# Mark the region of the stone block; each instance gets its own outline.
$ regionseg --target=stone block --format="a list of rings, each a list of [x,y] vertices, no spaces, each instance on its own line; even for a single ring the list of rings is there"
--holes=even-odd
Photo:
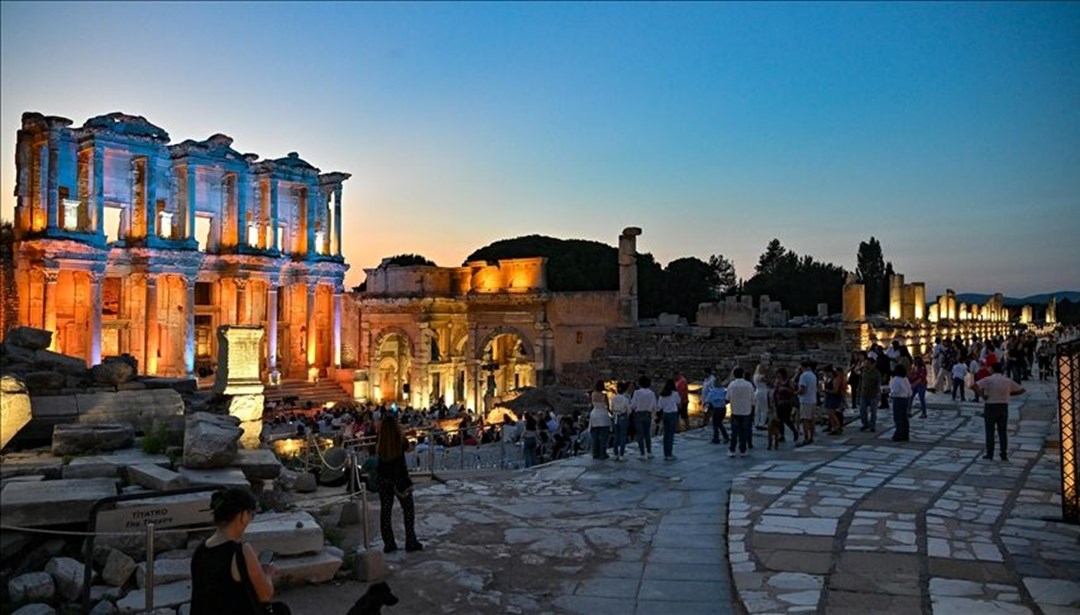
[[[125,422],[134,425],[136,430],[145,433],[151,432],[155,419],[160,417],[179,416],[184,415],[184,403],[179,393],[170,389],[135,391],[119,391],[115,393],[100,393],[75,395],[80,423]]]
[[[118,587],[123,587],[127,582],[136,568],[136,563],[131,557],[119,550],[108,547],[108,553],[101,574],[102,581],[111,586]]]
[[[195,394],[198,390],[198,380],[194,378],[187,378],[143,377],[139,380],[149,389],[171,389],[181,394]]]
[[[262,419],[265,400],[263,394],[245,394],[231,396],[228,401],[228,414],[240,420],[240,426],[242,433],[240,444],[244,449],[254,449],[259,447],[262,428]]]
[[[880,593],[918,597],[922,594],[919,588],[919,570],[918,557],[914,555],[850,552],[846,552],[841,555],[835,573],[829,578],[829,589],[856,592],[871,588]]]
[[[95,540],[95,552],[100,548],[110,547],[124,553],[137,561],[145,559],[146,555],[145,534],[133,534],[120,536],[98,536]],[[165,530],[155,530],[155,551],[163,552],[170,550],[183,548],[187,545],[188,534],[186,530]],[[138,501],[134,504],[145,504],[145,501]]]
[[[13,557],[32,543],[34,539],[32,534],[26,532],[9,531],[0,532],[0,562]]]
[[[97,423],[95,424],[61,424],[54,427],[52,442],[52,453],[57,456],[82,454],[101,451],[110,451],[128,447],[134,443],[134,429],[130,424],[122,423]]]
[[[86,375],[87,371],[87,366],[84,360],[79,358],[69,356],[47,350],[36,350],[33,355],[33,365],[38,369],[44,371],[56,371],[67,375],[82,376]]]
[[[153,608],[169,608],[174,609],[185,603],[190,602],[191,596],[191,583],[189,579],[160,585],[155,584],[153,595]],[[120,613],[141,613],[145,611],[146,594],[144,589],[137,589],[130,592],[115,604]]]
[[[148,464],[129,466],[127,470],[128,480],[131,482],[151,490],[164,491],[183,488],[188,486],[187,480],[178,473],[156,465]]]
[[[242,434],[239,425],[240,421],[234,417],[199,412],[188,416],[185,430],[183,462],[184,466],[190,468],[222,468],[230,465],[236,457],[239,440]]]
[[[187,557],[174,559],[155,559],[154,566],[154,581],[155,585],[191,579],[191,559]],[[136,581],[138,589],[145,589],[147,576],[147,567],[146,562],[140,562],[136,568]]]
[[[214,388],[214,393],[230,395],[263,394],[263,385],[261,381],[260,365],[261,342],[264,329],[260,326],[225,325],[218,328],[218,364]]]
[[[384,579],[388,573],[388,570],[382,553],[374,549],[366,550],[362,548],[357,548],[355,552],[353,575],[354,578],[361,581],[372,582]]]
[[[31,400],[25,382],[13,375],[0,375],[0,449],[6,447],[19,431],[29,423],[33,417]]]
[[[123,588],[104,585],[93,585],[90,589],[90,599],[91,603],[106,601],[114,602],[124,595]]]
[[[117,495],[115,480],[106,478],[89,478],[46,481],[31,483],[9,483],[0,494],[0,513],[6,525],[32,527],[88,522],[90,508],[97,500]]]
[[[72,460],[67,465],[63,466],[62,475],[64,479],[87,478],[117,478],[119,469],[117,465],[105,459],[101,456],[93,455],[95,456],[78,457]]]
[[[341,556],[323,551],[313,555],[287,558],[276,560],[274,564],[276,568],[273,578],[275,586],[311,584],[323,583],[332,580],[342,565],[343,561]]]
[[[53,335],[51,331],[23,326],[14,328],[8,331],[4,339],[5,342],[19,348],[30,350],[45,350],[50,346]]]
[[[46,564],[45,571],[51,575],[55,584],[58,594],[66,600],[71,601],[77,600],[80,596],[83,588],[85,571],[82,563],[72,558],[64,557],[55,557]]]
[[[733,300],[724,302],[704,303],[699,304],[695,321],[698,326],[707,327],[751,327],[754,323],[754,309]]]
[[[56,615],[56,610],[50,605],[42,603],[32,603],[23,606],[13,612],[12,615]]]
[[[293,481],[292,489],[299,493],[314,493],[317,489],[317,482],[314,476],[308,472],[300,472],[295,475],[295,479]]]
[[[119,612],[111,600],[100,600],[93,606],[89,612],[89,615],[114,615]]]
[[[25,374],[23,377],[27,389],[34,395],[47,395],[59,393],[67,385],[67,375],[56,371],[34,371]]]
[[[44,572],[30,572],[12,578],[8,583],[8,598],[15,603],[38,600],[47,601],[51,600],[55,592],[55,584],[51,574]]]
[[[210,486],[251,488],[251,484],[240,469],[232,468],[211,468],[207,469],[197,468],[190,468],[182,466],[176,470],[191,486]]]
[[[233,466],[239,468],[249,480],[272,480],[277,478],[281,473],[283,466],[272,451],[268,449],[258,449],[250,450],[244,449],[238,451],[236,458],[233,462]]]
[[[270,551],[285,556],[323,551],[323,531],[310,514],[305,512],[288,512],[286,513],[265,513],[257,515],[245,532],[245,541],[251,543],[257,552]]]
[[[94,381],[98,383],[114,386],[129,381],[135,374],[135,370],[130,363],[125,360],[118,357],[107,357],[98,365],[91,367],[91,376]]]
[[[47,452],[33,451],[21,453],[11,453],[4,456],[3,461],[0,465],[0,478],[5,480],[20,477],[28,477],[39,475],[49,478],[61,478],[63,460]]]

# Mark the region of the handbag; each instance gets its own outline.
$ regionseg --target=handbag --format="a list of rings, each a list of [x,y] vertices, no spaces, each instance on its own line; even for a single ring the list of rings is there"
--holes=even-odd
[[[274,602],[266,603],[260,602],[255,594],[246,566],[246,560],[241,543],[236,542],[236,560],[242,583],[250,601],[253,615],[291,615],[291,610],[284,602]]]

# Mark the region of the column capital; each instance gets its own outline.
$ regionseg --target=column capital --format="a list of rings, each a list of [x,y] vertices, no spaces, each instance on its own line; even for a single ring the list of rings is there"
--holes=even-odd
[[[244,278],[233,278],[232,280],[237,289],[241,291],[246,291],[249,281],[248,279]]]
[[[58,281],[59,273],[60,273],[58,269],[46,268],[42,270],[45,280],[46,284],[56,284]]]
[[[198,281],[197,277],[191,276],[181,276],[186,290],[190,292],[194,290]]]
[[[88,274],[91,282],[96,285],[100,284],[106,276],[105,272],[95,271],[89,271]]]

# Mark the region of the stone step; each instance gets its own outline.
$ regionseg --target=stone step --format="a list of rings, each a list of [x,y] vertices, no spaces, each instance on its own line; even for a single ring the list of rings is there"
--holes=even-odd
[[[286,513],[265,513],[257,515],[245,531],[244,540],[252,545],[256,552],[272,551],[279,556],[298,555],[323,551],[324,540],[323,531],[310,514],[306,512],[288,512]]]
[[[188,486],[188,480],[179,473],[154,465],[144,464],[127,467],[128,479],[133,483],[153,490],[164,491],[182,488]]]
[[[191,600],[191,580],[186,580],[159,585],[155,583],[153,599],[153,608],[159,608],[165,607],[174,609]],[[115,604],[120,613],[140,613],[145,612],[146,593],[144,589],[137,589],[130,592]]]
[[[196,469],[180,466],[177,470],[179,475],[185,479],[192,486],[207,486],[238,487],[250,488],[251,486],[248,480],[240,469],[236,468]]]
[[[273,577],[275,586],[311,584],[323,583],[332,580],[343,563],[343,559],[338,555],[325,550],[313,555],[276,559],[273,564],[277,569]]]

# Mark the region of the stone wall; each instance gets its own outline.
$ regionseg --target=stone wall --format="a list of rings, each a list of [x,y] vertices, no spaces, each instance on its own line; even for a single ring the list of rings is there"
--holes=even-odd
[[[608,330],[603,350],[596,351],[589,361],[564,365],[560,375],[560,384],[586,388],[598,379],[633,379],[642,371],[654,378],[670,376],[675,370],[682,370],[691,381],[702,379],[706,368],[713,368],[725,375],[738,365],[752,371],[759,363],[765,363],[771,372],[780,366],[792,370],[805,357],[822,364],[847,364],[849,340],[844,329],[840,327],[771,328],[755,327],[707,327],[685,326],[663,327],[658,326]]]

